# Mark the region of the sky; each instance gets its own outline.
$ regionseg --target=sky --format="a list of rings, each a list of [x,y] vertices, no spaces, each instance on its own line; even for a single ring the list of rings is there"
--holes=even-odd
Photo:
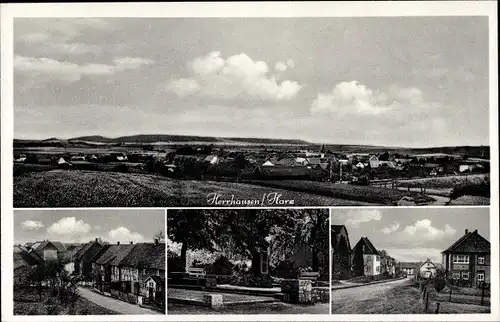
[[[27,242],[33,242],[47,239],[52,241],[69,242],[87,242],[99,238],[111,243],[146,242],[154,242],[154,235],[162,229],[165,233],[165,214],[163,210],[151,210],[146,209],[142,210],[30,210],[14,211],[14,244],[23,244]]]
[[[442,257],[441,252],[450,246],[464,234],[466,229],[470,231],[477,229],[479,234],[490,241],[489,208],[395,208],[361,209],[331,209],[331,224],[345,225],[348,231],[351,248],[355,246],[361,237],[368,237],[377,250],[386,250],[390,256],[399,261],[419,262],[424,261],[428,258],[440,264]]]
[[[254,137],[300,139],[316,143],[357,144],[415,147],[489,144],[488,17],[403,17],[339,18],[112,18],[108,19],[42,18],[15,18],[14,25],[14,114],[15,139],[69,138],[84,135],[118,136],[140,134],[175,134],[232,137]]]

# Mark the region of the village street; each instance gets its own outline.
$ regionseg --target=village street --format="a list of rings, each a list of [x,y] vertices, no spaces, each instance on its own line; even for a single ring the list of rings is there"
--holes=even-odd
[[[132,315],[139,314],[145,315],[160,314],[159,312],[140,307],[139,305],[134,305],[120,300],[105,296],[99,294],[94,292],[87,288],[79,287],[78,289],[79,295],[101,306],[106,308],[117,312],[121,314],[128,314]]]
[[[332,306],[335,307],[335,305],[340,305],[347,302],[357,301],[361,301],[384,297],[385,293],[397,287],[406,285],[411,284],[411,279],[402,279],[400,280],[384,283],[356,287],[341,289],[337,289],[332,291]]]

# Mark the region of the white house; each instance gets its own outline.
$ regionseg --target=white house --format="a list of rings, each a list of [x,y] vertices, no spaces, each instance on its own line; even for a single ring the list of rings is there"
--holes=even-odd
[[[62,165],[60,164],[65,164],[67,163],[65,159],[61,157],[57,160],[57,164]]]
[[[469,165],[460,165],[459,168],[459,172],[471,171],[471,166]]]
[[[363,163],[362,162],[358,162],[356,165],[357,168],[362,169],[365,167]]]
[[[274,164],[269,160],[268,160],[261,165],[263,166],[274,166]]]
[[[378,158],[379,157],[373,156],[371,158],[370,156],[369,163],[371,168],[378,168],[380,164],[380,162]]]
[[[206,162],[208,162],[213,165],[213,164],[217,164],[219,161],[219,157],[215,155],[209,155],[203,160]]]
[[[437,268],[435,264],[430,261],[430,259],[428,259],[423,263],[421,264],[419,268],[420,276],[424,278],[430,278],[436,275],[436,270]]]

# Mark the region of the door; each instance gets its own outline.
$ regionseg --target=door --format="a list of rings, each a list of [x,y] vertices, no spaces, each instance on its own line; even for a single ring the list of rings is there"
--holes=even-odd
[[[152,302],[154,299],[154,289],[151,287],[149,287],[148,290],[148,297],[150,302]]]

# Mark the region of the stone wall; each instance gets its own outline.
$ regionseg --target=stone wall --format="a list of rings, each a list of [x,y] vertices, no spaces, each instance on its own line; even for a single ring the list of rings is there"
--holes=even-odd
[[[312,281],[308,280],[292,279],[281,280],[281,291],[284,295],[283,300],[288,303],[301,304],[314,304]]]
[[[312,292],[313,302],[328,303],[329,303],[330,293],[329,287],[313,287]]]

